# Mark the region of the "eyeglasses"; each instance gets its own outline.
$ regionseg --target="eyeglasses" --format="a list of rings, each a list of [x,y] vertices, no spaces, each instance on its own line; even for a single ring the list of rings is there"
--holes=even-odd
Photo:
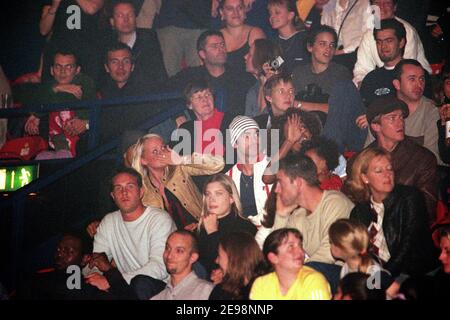
[[[213,96],[212,95],[211,93],[204,93],[206,94],[193,96],[191,98],[192,101],[200,101],[204,99],[208,99]]]
[[[58,71],[62,71],[62,70],[70,72],[71,71],[76,67],[76,64],[69,64],[63,65],[59,64],[55,64],[53,67],[54,69]]]

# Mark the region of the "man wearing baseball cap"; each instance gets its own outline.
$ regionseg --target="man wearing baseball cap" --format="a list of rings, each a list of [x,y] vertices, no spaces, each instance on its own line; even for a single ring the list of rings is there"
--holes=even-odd
[[[243,207],[243,212],[249,214],[248,219],[257,226],[259,236],[255,239],[262,245],[270,230],[266,234],[259,231],[265,229],[261,225],[265,211],[264,207],[272,186],[264,183],[262,177],[269,162],[266,155],[261,152],[259,133],[260,129],[256,121],[249,117],[245,116],[236,116],[230,124],[228,131],[230,139],[230,145],[237,151],[237,162],[227,173],[233,180],[238,190]]]
[[[400,184],[414,186],[420,189],[424,194],[426,201],[430,220],[430,224],[434,222],[436,213],[437,197],[438,188],[437,163],[436,158],[432,152],[416,143],[413,138],[405,135],[405,120],[409,115],[409,110],[407,104],[403,101],[393,96],[383,96],[373,101],[369,106],[367,112],[367,119],[370,125],[370,129],[376,140],[368,146],[378,146],[390,153],[392,163],[395,176],[395,183]]]

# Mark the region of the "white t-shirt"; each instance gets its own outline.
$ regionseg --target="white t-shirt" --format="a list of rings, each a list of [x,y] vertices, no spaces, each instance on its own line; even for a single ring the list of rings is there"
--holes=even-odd
[[[114,259],[118,269],[122,274],[125,280],[129,283],[133,277],[139,274],[146,275],[163,281],[167,280],[168,276],[163,260],[163,254],[167,238],[176,228],[175,224],[167,212],[156,208],[147,207],[142,215],[134,221],[127,222],[123,220],[121,213],[117,211],[107,214],[102,220],[97,230],[94,240],[94,247],[93,252],[103,252],[107,255],[109,259]]]

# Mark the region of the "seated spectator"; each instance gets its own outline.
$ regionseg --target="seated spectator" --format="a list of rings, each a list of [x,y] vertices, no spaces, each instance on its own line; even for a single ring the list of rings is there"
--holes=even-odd
[[[387,96],[376,99],[370,106],[367,111],[367,118],[372,134],[376,137],[376,141],[369,145],[371,147],[377,146],[389,153],[395,176],[395,183],[404,185],[413,186],[419,189],[423,192],[426,202],[426,206],[429,217],[429,222],[430,226],[434,222],[436,214],[437,194],[437,162],[435,157],[430,151],[414,142],[410,137],[405,136],[405,120],[409,114],[409,110],[406,103],[394,97]],[[347,170],[352,170],[350,163]]]
[[[195,153],[182,157],[165,145],[163,140],[159,135],[153,134],[147,134],[139,139],[133,149],[132,167],[138,171],[144,182],[144,187],[143,204],[162,209],[167,210],[176,224],[178,229],[186,228],[191,231],[196,228],[198,219],[201,217],[202,205],[201,195],[193,181],[191,176],[202,175],[210,175],[221,171],[225,165],[221,157],[214,157],[210,155],[202,155]]]
[[[371,5],[378,6],[381,20],[390,19],[394,19],[402,24],[405,30],[405,41],[403,57],[406,59],[414,59],[419,61],[429,74],[431,69],[425,55],[423,46],[419,35],[415,29],[411,24],[395,15],[397,0],[370,0]],[[376,39],[372,36],[376,33],[377,29],[373,27],[373,30],[368,30],[363,34],[357,53],[357,60],[353,72],[355,85],[360,86],[361,82],[369,72],[377,68],[381,68],[385,64],[379,50],[377,50]]]
[[[438,161],[438,165],[442,163],[439,158],[438,145],[438,135],[436,123],[439,119],[439,111],[432,101],[424,96],[425,84],[425,72],[420,63],[415,60],[407,59],[403,59],[395,66],[393,84],[396,90],[396,94],[397,98],[403,101],[408,105],[409,115],[405,120],[405,134],[413,138],[420,145],[426,148],[433,153]],[[365,145],[370,144],[373,140],[372,135],[368,135]]]
[[[237,162],[226,174],[232,178],[236,187],[242,203],[244,216],[250,220],[256,227],[260,228],[262,218],[265,213],[264,206],[270,192],[272,185],[266,184],[261,180],[269,161],[260,147],[259,125],[252,119],[245,116],[238,116],[230,123],[229,130],[231,139],[230,143],[237,152]]]
[[[306,42],[307,34],[303,23],[298,14],[297,7],[295,1],[287,0],[269,0],[268,2],[269,20],[273,29],[277,30],[278,34],[276,40],[282,49],[285,60],[285,71],[291,73],[298,64],[309,62],[310,56],[306,49]]]
[[[339,155],[336,144],[331,140],[324,137],[318,137],[318,138],[307,141],[303,143],[301,152],[311,159],[316,166],[318,179],[320,183],[320,188],[323,190],[340,190],[343,184],[343,182],[340,176],[334,173],[337,168],[340,164],[341,155]]]
[[[413,277],[406,280],[401,286],[400,291],[409,300],[427,300],[434,301],[449,298],[450,296],[450,225],[445,225],[438,229],[438,236],[441,252],[439,258],[441,265],[438,269],[431,273],[420,277]]]
[[[293,80],[290,75],[282,74],[271,76],[264,84],[264,98],[268,104],[267,113],[261,114],[254,118],[261,129],[271,129],[273,121],[286,113],[287,109],[294,106],[294,90]]]
[[[14,88],[13,94],[16,99],[26,105],[33,105],[55,103],[59,104],[84,100],[91,100],[95,99],[95,86],[92,80],[80,72],[81,68],[77,62],[77,58],[73,52],[61,50],[58,50],[53,59],[53,64],[50,68],[52,79],[48,82],[36,85],[25,85]],[[24,129],[26,134],[31,135],[39,135],[48,140],[51,148],[60,153],[54,154],[50,153],[46,154],[45,158],[60,157],[73,157],[77,154],[77,150],[82,151],[87,148],[83,144],[86,140],[85,133],[89,128],[88,111],[79,109],[75,111],[67,110],[55,111],[48,114],[33,114],[28,117],[25,123]]]
[[[184,91],[184,95],[187,107],[194,115],[194,119],[183,123],[172,135],[171,141],[174,146],[176,144],[184,148],[182,149],[177,146],[177,151],[185,155],[195,152],[201,154],[210,154],[220,156],[224,156],[226,146],[225,142],[226,130],[234,117],[232,114],[219,111],[214,104],[214,95],[212,89],[206,81],[202,80],[198,80],[188,84]]]
[[[324,276],[320,273],[309,267],[304,265],[305,253],[303,246],[303,239],[301,234],[298,230],[285,228],[274,231],[270,234],[264,242],[263,253],[268,263],[272,266],[273,272],[255,279],[251,289],[250,296],[251,300],[331,300],[330,286]]]
[[[78,64],[83,68],[83,72],[96,82],[98,81],[101,71],[101,57],[104,44],[105,33],[100,26],[101,17],[105,2],[104,0],[92,0],[88,1],[74,0],[65,0],[63,1],[54,0],[50,1],[45,1],[42,11],[41,18],[39,24],[39,30],[42,36],[47,37],[47,42],[43,51],[42,58],[42,77],[40,74],[38,81],[44,83],[51,80],[50,68],[53,63],[53,56],[61,49],[73,52],[78,60]],[[72,10],[73,6],[79,8],[77,19],[73,19]],[[81,21],[80,27],[76,22]]]
[[[325,5],[321,18],[321,24],[333,27],[338,36],[338,40],[336,44],[337,49],[333,60],[347,67],[350,72],[353,71],[357,56],[357,51],[364,33],[369,30],[373,18],[369,0],[340,0],[338,1],[332,1]]]
[[[382,289],[370,288],[367,286],[370,276],[364,273],[360,272],[355,272],[346,275],[343,279],[341,279],[339,284],[337,293],[334,295],[333,300],[385,300],[385,293]]]
[[[155,31],[150,29],[143,29],[137,28],[136,10],[133,4],[130,0],[120,0],[113,3],[112,12],[110,19],[110,23],[113,30],[112,35],[112,42],[118,41],[129,46],[131,49],[136,69],[133,75],[148,91],[156,90],[159,84],[166,81],[168,77],[164,65],[159,41]]]
[[[81,276],[80,269],[86,265],[86,256],[92,252],[92,243],[80,233],[74,232],[65,232],[58,242],[54,255],[54,264],[52,268],[40,270],[32,275],[31,278],[25,278],[19,285],[17,295],[18,299],[37,300],[73,300],[126,298],[115,296],[113,294],[104,292],[79,279],[80,290],[72,290],[68,287],[68,283],[73,283],[69,277],[73,277],[75,267]]]
[[[205,268],[209,275],[212,270],[216,268],[215,263],[217,255],[220,237],[227,237],[229,233],[237,231],[242,231],[254,236],[256,232],[256,227],[248,220],[244,216],[242,209],[242,205],[235,185],[230,177],[223,174],[218,174],[213,176],[206,182],[203,192],[203,208],[201,218],[198,226],[200,255],[200,262]]]
[[[117,267],[126,282],[134,287],[132,279],[139,275],[146,276],[157,282],[167,280],[167,275],[162,258],[165,244],[168,236],[177,228],[167,212],[160,209],[151,207],[145,207],[142,201],[145,191],[140,174],[131,168],[118,169],[111,181],[111,195],[119,210],[108,214],[103,218],[95,233],[92,262],[89,267],[96,267],[101,270],[108,270],[102,275],[95,272],[88,277],[87,282],[106,292],[111,286],[108,271]]]
[[[352,167],[351,175],[347,181],[349,191],[356,204],[350,215],[350,219],[363,223],[369,231],[370,251],[379,258],[384,268],[389,271],[399,285],[407,276],[422,275],[430,271],[435,267],[436,257],[430,233],[423,194],[417,188],[395,184],[395,173],[388,153],[380,148],[372,147],[364,150],[355,158]]]
[[[246,72],[250,74],[257,79],[254,85],[250,88],[246,94],[245,103],[245,115],[251,117],[255,117],[259,115],[268,113],[267,103],[264,90],[265,84],[269,78],[276,74],[280,74],[284,67],[284,63],[282,63],[278,69],[274,69],[270,65],[274,60],[282,56],[282,50],[280,46],[274,42],[268,39],[256,39],[245,56]]]
[[[307,64],[298,66],[293,70],[293,76],[296,93],[296,99],[300,101],[299,107],[305,110],[319,112],[322,117],[326,117],[323,134],[337,143],[341,153],[347,150],[353,151],[360,150],[363,146],[367,133],[366,129],[362,130],[358,128],[355,122],[356,118],[365,112],[360,94],[357,89],[351,81],[351,74],[346,68],[331,61],[336,51],[337,35],[333,28],[326,26],[321,26],[311,31],[307,43],[307,49],[311,54],[311,62]]]
[[[220,267],[212,271],[211,279],[216,285],[210,295],[209,300],[248,300],[250,291],[253,281],[262,271],[264,267],[264,257],[261,250],[255,240],[250,234],[241,232],[233,232],[219,240],[218,254],[216,262]]]
[[[227,61],[230,67],[238,73],[244,73],[245,69],[244,57],[248,52],[255,40],[266,38],[265,33],[258,27],[252,26],[245,23],[246,15],[245,11],[244,0],[223,0],[219,2],[219,13],[223,22],[223,26],[220,30],[223,35],[225,42],[228,57]]]
[[[151,300],[207,300],[215,286],[211,282],[198,278],[192,268],[193,264],[199,259],[199,250],[197,241],[194,235],[188,231],[183,230],[179,230],[174,232],[168,237],[164,251],[163,256],[164,263],[169,274],[170,278],[165,289],[158,294],[152,297]]]
[[[137,96],[144,95],[147,91],[147,86],[140,82],[136,76],[136,71],[140,68],[136,64],[131,50],[129,46],[120,42],[116,42],[110,44],[106,51],[104,67],[108,76],[103,84],[100,88],[100,94],[102,98],[109,99],[130,96]]]
[[[328,234],[329,228],[334,221],[341,218],[348,218],[351,210],[354,205],[348,198],[338,191],[330,190],[321,190],[317,175],[317,170],[312,160],[304,156],[291,156],[280,161],[280,167],[277,173],[278,182],[275,191],[279,196],[283,206],[277,208],[274,226],[275,230],[286,227],[298,229],[303,235],[303,242],[305,251],[308,256],[307,264],[325,275],[332,286],[332,292],[335,292],[339,277],[340,267],[335,264],[335,260],[331,254]]]
[[[395,67],[402,59],[405,50],[406,38],[406,31],[402,23],[394,19],[381,20],[380,28],[374,29],[373,34],[376,44],[376,49],[379,57],[384,64],[384,65],[371,71],[365,76],[360,84],[360,92],[364,103],[367,108],[377,97],[390,94],[395,96],[396,92],[393,82],[395,78]]]
[[[230,68],[227,58],[227,54],[224,37],[220,31],[206,30],[198,37],[197,44],[197,52],[203,64],[199,66],[186,68],[170,78],[167,85],[168,89],[184,90],[189,83],[201,80],[209,82],[215,93],[221,93],[221,96],[216,98],[221,98],[223,107],[220,111],[236,115],[240,114],[244,114],[245,102],[245,94],[253,84],[254,81],[251,76],[246,77],[245,72],[238,73]]]
[[[355,221],[347,219],[339,219],[330,226],[329,233],[332,257],[345,262],[341,269],[340,278],[342,279],[347,275],[351,273],[360,272],[370,275],[375,280],[372,284],[380,289],[387,290],[393,281],[390,275],[386,270],[382,269],[381,265],[377,261],[377,256],[372,256],[369,250],[369,234],[365,225]]]

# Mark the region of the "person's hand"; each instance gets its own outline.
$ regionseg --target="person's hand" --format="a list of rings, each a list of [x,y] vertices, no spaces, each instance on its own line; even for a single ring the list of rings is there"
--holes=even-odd
[[[441,120],[441,124],[444,125],[445,125],[446,119],[450,117],[450,104],[444,104],[439,108],[439,112]]]
[[[95,238],[94,237],[97,231],[97,229],[100,223],[100,221],[96,220],[92,222],[87,226],[86,231],[91,238]]]
[[[217,268],[217,269],[212,270],[210,277],[210,279],[213,283],[215,285],[220,284],[223,280],[224,275],[222,270],[221,268]]]
[[[53,90],[55,93],[62,92],[68,93],[73,95],[74,96],[81,101],[83,93],[82,89],[80,85],[68,84],[58,84],[54,86],[53,85]]]
[[[269,79],[274,75],[278,73],[277,72],[273,70],[270,66],[268,62],[267,62],[263,64],[262,67],[263,72],[259,75],[259,79],[261,86],[265,86],[264,85],[267,81]]]
[[[76,118],[74,118],[67,121],[66,122],[63,127],[64,131],[65,131],[71,136],[77,136],[87,131],[87,127],[88,120],[84,120]]]
[[[366,114],[364,114],[359,116],[358,116],[355,121],[357,125],[360,129],[364,129],[368,127],[368,122]]]
[[[443,31],[440,25],[439,24],[435,24],[431,31],[431,33],[432,37],[437,38],[439,38],[443,33]]]
[[[279,192],[276,196],[276,214],[280,216],[285,217],[289,216],[298,206],[297,204],[294,204],[290,206],[285,206],[282,201]]]
[[[154,158],[164,164],[171,165],[180,165],[182,162],[182,158],[179,154],[168,147],[165,148]]]
[[[182,124],[183,124],[188,121],[187,120],[185,116],[184,115],[180,115],[182,116],[178,116],[175,120],[176,126],[176,128],[180,128]]]
[[[107,291],[110,289],[110,285],[108,281],[105,276],[98,274],[100,273],[95,272],[95,273],[90,274],[84,278],[86,283],[96,287],[101,290],[103,291]]]
[[[216,214],[208,214],[203,217],[203,223],[207,234],[210,234],[218,231],[218,219]]]
[[[190,231],[192,232],[193,231],[197,228],[198,224],[199,223],[193,223],[186,225],[184,228],[184,230]]]
[[[30,115],[27,120],[24,127],[25,131],[28,135],[38,135],[39,133],[39,127],[40,119],[37,117],[33,115]]]
[[[109,271],[112,267],[105,253],[93,253],[90,258],[89,261],[89,268],[93,269],[91,268],[97,267],[100,271],[105,272]]]
[[[400,288],[400,284],[398,282],[394,281],[389,287],[386,291],[386,293],[391,299],[396,298],[399,292]]]
[[[300,119],[298,115],[297,114],[293,114],[288,118],[287,125],[288,129],[287,130],[286,140],[292,144],[296,143],[298,141],[302,138],[303,133],[300,127],[301,125]]]

